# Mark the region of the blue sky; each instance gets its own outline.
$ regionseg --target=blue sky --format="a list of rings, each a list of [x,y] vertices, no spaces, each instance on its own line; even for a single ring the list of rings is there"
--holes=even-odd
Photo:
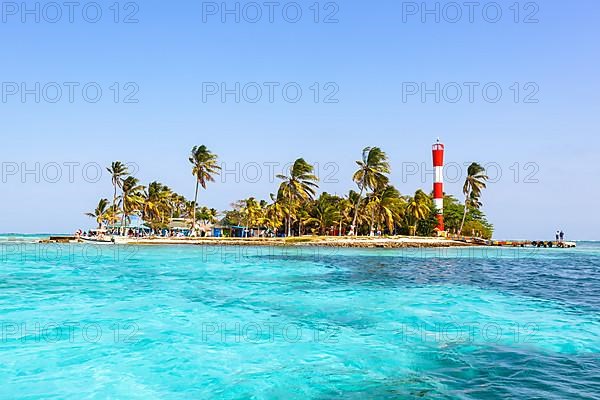
[[[430,190],[432,178],[421,166],[431,167],[430,145],[440,136],[447,146],[447,160],[455,167],[474,160],[488,165],[495,181],[483,195],[484,210],[496,227],[496,238],[549,238],[558,227],[574,239],[599,239],[595,206],[599,194],[597,154],[599,126],[598,21],[600,5],[593,1],[520,3],[517,17],[512,1],[497,2],[502,14],[494,24],[496,5],[481,1],[469,22],[469,9],[461,5],[462,16],[454,23],[456,3],[439,1],[439,23],[433,14],[421,15],[421,2],[319,2],[319,23],[315,23],[314,2],[279,2],[269,23],[269,9],[261,3],[240,2],[239,24],[233,15],[211,14],[221,3],[180,1],[175,4],[148,0],[136,3],[119,2],[118,24],[112,2],[97,2],[103,14],[94,24],[96,6],[83,2],[73,12],[73,23],[69,23],[69,10],[63,6],[59,19],[51,2],[39,2],[39,23],[17,3],[3,3],[0,26],[2,93],[0,112],[2,122],[0,222],[1,232],[70,232],[93,223],[82,214],[94,208],[99,197],[112,197],[110,179],[106,173],[96,179],[96,168],[117,159],[135,164],[138,177],[145,183],[156,179],[191,197],[194,187],[187,156],[193,144],[205,144],[220,156],[225,168],[233,171],[201,194],[201,203],[222,210],[235,200],[253,195],[264,199],[277,188],[269,173],[280,173],[285,164],[300,156],[320,165],[323,190],[344,195],[353,186],[350,178],[363,146],[380,146],[388,153],[393,167],[392,182],[405,194],[422,187]],[[240,100],[202,92],[215,83],[233,89],[240,83]],[[408,88],[435,89],[439,82],[439,103],[435,93],[409,95]],[[461,183],[452,175],[445,191],[459,196]],[[260,5],[262,18],[253,24],[256,6]],[[298,6],[303,12],[297,23],[291,23]],[[262,97],[255,103],[257,85],[263,89]],[[297,102],[292,102],[297,87],[303,91]],[[275,89],[272,103],[269,99],[268,84]],[[457,86],[464,96],[455,103]],[[98,86],[103,94],[93,103]],[[123,23],[128,15],[138,23]],[[475,88],[470,102],[468,84]],[[496,88],[502,89],[502,96],[496,100]],[[419,174],[407,175],[417,165]],[[427,2],[428,9],[434,9],[436,2]],[[237,2],[224,2],[231,10]],[[70,102],[69,86],[75,88]],[[81,90],[87,84],[87,99]],[[25,2],[34,10],[35,2]]]

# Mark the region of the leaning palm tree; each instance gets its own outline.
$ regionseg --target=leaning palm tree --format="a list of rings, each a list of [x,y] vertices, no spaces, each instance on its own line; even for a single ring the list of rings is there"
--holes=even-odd
[[[128,174],[128,170],[127,166],[119,161],[116,161],[112,163],[110,168],[107,168],[107,171],[111,174],[112,182],[114,188],[113,205],[113,212],[115,216],[117,213],[117,188],[122,188],[122,178]]]
[[[479,200],[483,189],[486,188],[486,182],[489,178],[485,173],[485,168],[474,161],[467,169],[467,176],[463,188],[463,194],[465,194],[465,201],[462,221],[460,227],[458,234],[460,235],[462,232],[466,218],[467,213],[469,208],[474,208],[478,209],[482,204]]]
[[[87,216],[95,219],[98,224],[98,229],[101,229],[103,223],[111,218],[111,212],[109,207],[109,203],[108,199],[101,199],[98,204],[94,212],[84,214]]]
[[[192,173],[196,179],[195,195],[193,203],[192,228],[192,231],[195,231],[196,221],[196,208],[198,197],[199,185],[205,190],[208,182],[214,182],[214,176],[219,174],[221,168],[218,164],[218,157],[207,149],[205,145],[200,146],[194,146],[191,152],[189,159],[190,162],[193,166]]]
[[[314,173],[314,167],[306,162],[302,157],[295,161],[290,170],[288,175],[277,175],[277,178],[283,180],[280,186],[277,198],[284,199],[287,217],[287,236],[291,236],[292,215],[299,205],[314,198],[318,184],[318,178]]]
[[[355,208],[352,227],[356,236],[356,224],[358,216],[359,206],[362,196],[365,190],[370,190],[374,191],[376,188],[385,186],[388,182],[388,177],[385,175],[390,173],[390,166],[385,152],[378,147],[365,147],[362,153],[362,160],[356,162],[360,168],[353,174],[353,181],[357,184],[360,191],[356,203],[354,204]]]

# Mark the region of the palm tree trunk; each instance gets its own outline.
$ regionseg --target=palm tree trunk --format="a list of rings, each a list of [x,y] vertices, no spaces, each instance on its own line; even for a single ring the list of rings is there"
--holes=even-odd
[[[122,236],[126,236],[125,229],[125,225],[127,217],[127,216],[125,212],[125,199],[124,188],[122,187],[121,186],[122,192],[121,191],[122,197],[122,211],[123,213],[121,223],[122,223],[121,228],[121,234]]]
[[[464,211],[463,216],[458,234],[460,236],[462,233],[463,227],[465,222],[468,209],[468,199],[470,194],[470,190],[469,192],[465,198]]]
[[[199,183],[198,179],[196,179],[196,183],[195,194],[193,205],[192,220],[192,234],[195,234],[196,222],[196,209],[198,194],[199,187]]]
[[[372,210],[371,215],[369,231],[369,235],[371,235],[373,232],[374,226],[375,212],[376,211]]]
[[[291,237],[292,227],[292,215],[291,217],[292,209],[292,202],[291,195],[288,199],[288,206],[287,225],[287,237]]]
[[[127,214],[125,211],[125,209],[123,209],[122,226],[121,225],[122,232],[122,236],[126,236],[126,231],[125,227],[128,215]]]
[[[115,218],[117,214],[116,210],[117,206],[116,207],[117,191],[117,186],[115,182],[113,182],[114,189],[113,204],[113,210],[114,216]]]
[[[353,230],[354,236],[357,236],[358,231],[357,228],[356,223],[357,221],[358,209],[361,199],[364,189],[364,181],[361,186],[361,190],[358,197],[357,201],[355,204],[355,209],[352,226],[353,226]]]
[[[117,186],[116,182],[113,181],[114,190],[113,203],[113,215],[111,220],[110,223],[114,225],[117,221],[117,207],[116,203],[117,199]]]
[[[123,213],[121,223],[121,236],[126,236],[125,230],[125,226],[127,217],[127,215],[125,211],[125,197],[123,194]]]

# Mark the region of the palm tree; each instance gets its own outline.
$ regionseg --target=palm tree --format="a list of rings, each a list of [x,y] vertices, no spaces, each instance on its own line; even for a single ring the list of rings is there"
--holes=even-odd
[[[98,224],[98,229],[101,229],[104,222],[111,218],[110,214],[111,214],[110,208],[108,207],[109,203],[108,199],[101,199],[98,204],[94,212],[84,214],[95,219]]]
[[[144,191],[143,196],[143,217],[144,219],[152,229],[160,229],[167,226],[166,220],[172,213],[172,203],[173,193],[170,188],[156,181],[149,183],[147,190]]]
[[[243,201],[242,215],[245,217],[246,223],[246,229],[243,236],[248,237],[249,231],[252,228],[257,227],[260,225],[263,218],[263,210],[260,204],[254,197],[250,197],[250,198]]]
[[[339,219],[338,236],[342,236],[343,223],[346,222],[348,223],[352,217],[352,213],[353,205],[352,201],[348,198],[343,198],[338,201],[337,206],[337,211],[339,214]]]
[[[283,199],[285,203],[287,218],[287,236],[291,236],[292,215],[300,203],[313,199],[315,195],[315,189],[318,188],[318,178],[314,173],[314,167],[306,162],[303,158],[299,158],[294,163],[289,172],[289,175],[277,175],[277,178],[282,179],[278,193],[278,198]]]
[[[199,185],[205,190],[208,182],[214,182],[214,176],[219,174],[221,168],[218,164],[218,157],[207,149],[205,145],[194,146],[191,152],[189,159],[190,163],[193,165],[192,172],[196,179],[195,195],[193,205],[192,230],[195,231],[196,221],[196,206],[197,204]]]
[[[409,198],[407,202],[406,209],[406,216],[409,226],[411,235],[415,234],[417,225],[419,221],[427,217],[431,209],[429,204],[432,202],[425,192],[420,189],[416,191],[414,196]]]
[[[384,188],[376,192],[375,212],[378,225],[381,224],[387,228],[390,234],[393,234],[394,228],[395,225],[400,222],[403,212],[404,199],[401,198],[399,191],[394,187],[389,185]]]
[[[313,209],[313,218],[308,222],[314,222],[318,227],[320,235],[324,235],[327,228],[333,226],[341,217],[341,212],[339,208],[339,204],[342,200],[335,202],[333,198],[326,193],[323,193],[315,203]]]
[[[145,188],[141,185],[139,185],[139,180],[133,176],[129,176],[122,181],[122,194],[121,199],[123,211],[122,225],[123,235],[125,235],[125,225],[127,222],[129,217],[133,212],[141,210],[144,202],[143,192]]]
[[[376,212],[378,208],[378,199],[379,201],[378,195],[381,190],[380,189],[367,194],[365,198],[365,213],[369,223],[369,235],[372,236],[374,235],[374,226],[376,217]]]
[[[182,213],[181,216],[186,218],[190,220],[190,221],[193,219],[195,210],[195,205],[193,201],[184,200],[186,201],[181,205],[182,209]]]
[[[180,218],[185,211],[185,205],[186,201],[185,197],[175,192],[171,192],[170,198],[168,199],[169,207],[171,211],[170,218]]]
[[[110,168],[107,168],[107,171],[111,174],[112,182],[114,188],[113,205],[113,212],[115,216],[117,213],[117,188],[122,188],[122,178],[128,174],[128,170],[127,166],[119,161],[116,161],[112,163]]]
[[[359,167],[353,176],[353,180],[358,186],[360,190],[355,206],[355,210],[352,225],[354,232],[356,236],[356,225],[358,214],[359,204],[365,190],[374,190],[379,187],[385,186],[389,180],[386,174],[390,174],[390,168],[386,153],[378,147],[367,147],[363,149],[361,161],[356,161]]]
[[[468,168],[467,175],[463,188],[463,194],[465,194],[465,200],[463,216],[460,228],[458,234],[460,235],[462,232],[469,207],[478,209],[482,205],[479,200],[483,189],[486,188],[486,182],[489,178],[485,173],[485,168],[474,161]]]
[[[310,213],[307,206],[310,204],[304,203],[296,212],[295,216],[298,223],[298,232],[299,236],[304,235],[304,230],[307,225],[318,222]]]
[[[213,208],[203,207],[198,210],[199,212],[199,216],[198,214],[199,220],[200,218],[205,225],[206,225],[217,222],[217,219],[218,211]]]
[[[278,228],[282,225],[285,214],[284,209],[281,202],[276,195],[271,193],[270,195],[272,203],[266,206],[266,209],[264,214],[262,223],[267,227],[272,230],[275,235],[277,235]]]

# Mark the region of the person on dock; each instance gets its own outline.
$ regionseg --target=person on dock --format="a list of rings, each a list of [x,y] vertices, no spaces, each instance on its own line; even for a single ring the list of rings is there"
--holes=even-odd
[[[564,240],[564,235],[565,235],[563,231],[561,230],[559,235],[560,237],[560,242],[563,242]]]

